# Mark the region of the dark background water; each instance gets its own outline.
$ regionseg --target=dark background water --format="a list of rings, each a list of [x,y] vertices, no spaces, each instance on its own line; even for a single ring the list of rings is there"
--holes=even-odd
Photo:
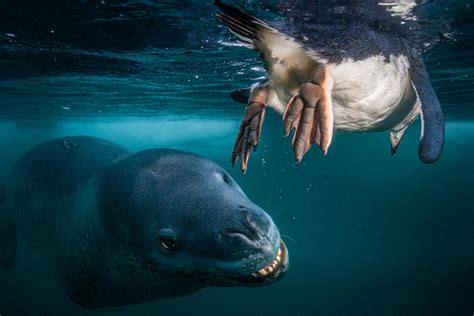
[[[446,144],[442,158],[435,165],[423,165],[417,160],[419,122],[410,128],[396,157],[390,157],[388,133],[337,134],[326,158],[313,148],[299,167],[294,167],[289,139],[282,138],[281,118],[271,111],[267,117],[260,147],[252,156],[248,173],[243,177],[229,166],[229,156],[243,107],[229,99],[229,92],[249,85],[265,75],[256,54],[235,44],[233,38],[215,20],[211,3],[195,1],[60,1],[0,0],[0,153],[0,181],[4,182],[9,169],[20,154],[36,143],[57,136],[84,134],[103,137],[138,150],[151,147],[172,147],[206,155],[226,168],[253,200],[273,216],[289,248],[291,268],[283,280],[266,288],[209,288],[188,297],[133,306],[90,311],[79,308],[69,301],[55,280],[52,271],[25,243],[21,243],[16,264],[10,271],[0,270],[0,315],[188,315],[288,315],[472,315],[474,311],[474,167],[474,90],[473,4],[467,1],[436,1],[429,3],[423,17],[440,27],[437,44],[423,55],[447,118]],[[279,18],[269,1],[259,4],[241,0],[242,6],[268,18]]]

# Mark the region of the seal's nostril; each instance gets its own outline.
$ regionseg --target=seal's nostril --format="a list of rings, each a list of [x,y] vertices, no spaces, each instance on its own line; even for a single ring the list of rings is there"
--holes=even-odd
[[[244,226],[246,227],[250,234],[252,238],[250,239],[254,240],[257,240],[266,237],[266,232],[267,228],[264,224],[261,219],[252,214],[248,211],[244,212]]]
[[[238,205],[238,209],[235,211],[241,214],[240,221],[236,222],[236,226],[230,227],[223,232],[225,236],[232,237],[242,238],[253,243],[258,242],[264,239],[268,239],[270,232],[271,222],[269,222],[267,218],[263,216],[257,211],[248,208],[242,205]]]

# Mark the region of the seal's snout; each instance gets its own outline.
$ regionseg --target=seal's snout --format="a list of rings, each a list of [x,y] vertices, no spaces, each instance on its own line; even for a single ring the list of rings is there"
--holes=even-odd
[[[288,256],[286,247],[282,241],[277,227],[269,215],[259,207],[250,202],[239,206],[231,211],[232,215],[227,217],[225,228],[221,231],[219,241],[222,248],[227,253],[231,254],[231,257],[227,257],[222,267],[227,273],[234,284],[238,283],[247,286],[257,286],[269,284],[281,278],[286,272],[288,265]],[[221,284],[225,284],[225,280],[220,280]]]

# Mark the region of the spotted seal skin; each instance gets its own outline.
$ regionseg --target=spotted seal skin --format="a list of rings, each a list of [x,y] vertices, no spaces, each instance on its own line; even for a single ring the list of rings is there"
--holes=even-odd
[[[234,180],[218,165],[204,157],[185,152],[166,149],[152,149],[134,153],[118,145],[98,138],[77,136],[52,140],[38,145],[21,157],[14,166],[5,189],[5,202],[0,218],[0,227],[10,229],[0,232],[0,264],[6,267],[13,265],[16,237],[18,233],[50,264],[72,300],[84,308],[126,305],[181,296],[193,293],[207,286],[259,286],[272,283],[284,275],[288,266],[287,250],[272,219],[260,208],[249,200]]]

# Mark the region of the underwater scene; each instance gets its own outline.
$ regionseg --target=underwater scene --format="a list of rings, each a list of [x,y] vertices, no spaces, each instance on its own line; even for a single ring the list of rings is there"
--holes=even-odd
[[[398,1],[348,0],[242,0],[208,1],[186,0],[0,0],[0,316],[30,315],[474,315],[474,2],[457,0]]]

